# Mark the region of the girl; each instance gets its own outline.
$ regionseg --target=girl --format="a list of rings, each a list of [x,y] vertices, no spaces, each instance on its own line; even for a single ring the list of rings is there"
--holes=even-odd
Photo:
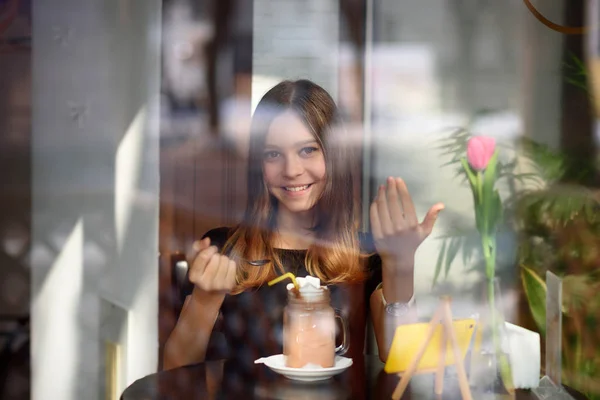
[[[381,361],[386,360],[393,329],[385,329],[387,320],[411,321],[415,319],[413,295],[414,256],[418,247],[429,234],[443,205],[438,203],[429,210],[423,222],[419,223],[412,200],[402,179],[388,177],[386,184],[379,187],[377,195],[370,207],[370,219],[374,241],[357,231],[351,162],[342,132],[337,108],[333,100],[323,88],[307,80],[281,82],[264,95],[256,109],[251,126],[248,185],[248,203],[242,223],[237,227],[212,229],[194,247],[198,253],[189,270],[190,289],[178,321],[165,346],[164,369],[202,361],[211,351],[251,363],[257,358],[281,353],[283,313],[287,292],[283,283],[270,287],[264,284],[279,275],[290,271],[297,276],[314,275],[330,286],[333,307],[340,309],[351,329],[348,357],[363,355],[367,314],[371,316]],[[270,260],[265,266],[253,266],[247,260]]]

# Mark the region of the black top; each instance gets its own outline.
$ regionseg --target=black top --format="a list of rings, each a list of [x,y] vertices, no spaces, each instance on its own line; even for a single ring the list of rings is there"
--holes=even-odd
[[[236,295],[227,295],[221,307],[221,313],[213,330],[206,358],[225,357],[239,359],[241,364],[250,365],[258,358],[282,353],[283,339],[283,314],[287,301],[286,283],[270,286],[265,285]],[[350,345],[346,356],[351,358],[363,354],[370,295],[381,281],[381,259],[375,252],[373,241],[368,235],[360,234],[361,253],[374,253],[367,260],[367,278],[363,283],[330,285],[331,301],[332,307],[338,310],[348,323],[350,334]],[[306,250],[277,249],[285,270],[300,278],[308,275],[304,264]],[[209,231],[203,236],[211,238],[211,244],[221,249],[232,232],[231,228],[218,228]],[[193,287],[188,281],[183,294],[190,295]]]

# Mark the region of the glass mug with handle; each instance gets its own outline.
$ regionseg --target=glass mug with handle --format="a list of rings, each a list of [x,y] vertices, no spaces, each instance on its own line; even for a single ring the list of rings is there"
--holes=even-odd
[[[288,290],[288,302],[284,310],[283,343],[283,349],[286,367],[301,368],[307,364],[318,365],[324,368],[334,367],[335,355],[342,355],[347,352],[349,345],[349,334],[346,322],[338,310],[334,310],[330,303],[330,290],[323,286],[319,289],[306,293],[295,290]],[[341,345],[335,347],[336,333],[336,318],[341,322],[343,336]]]

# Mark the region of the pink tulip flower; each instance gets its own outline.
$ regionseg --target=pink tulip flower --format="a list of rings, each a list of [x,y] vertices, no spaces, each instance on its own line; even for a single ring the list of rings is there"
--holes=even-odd
[[[491,137],[481,136],[474,136],[469,139],[467,145],[467,160],[473,169],[480,171],[484,170],[487,166],[495,151],[495,145],[496,147],[495,139]]]

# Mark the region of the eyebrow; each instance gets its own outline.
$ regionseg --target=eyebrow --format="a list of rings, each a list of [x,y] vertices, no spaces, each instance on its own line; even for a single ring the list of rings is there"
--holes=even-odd
[[[313,143],[318,145],[318,141],[315,139],[310,139],[308,140],[300,141],[293,144],[292,147],[298,147],[309,144],[313,144]],[[267,144],[266,143],[265,148],[271,148],[280,149],[280,147],[276,145],[271,144]]]

